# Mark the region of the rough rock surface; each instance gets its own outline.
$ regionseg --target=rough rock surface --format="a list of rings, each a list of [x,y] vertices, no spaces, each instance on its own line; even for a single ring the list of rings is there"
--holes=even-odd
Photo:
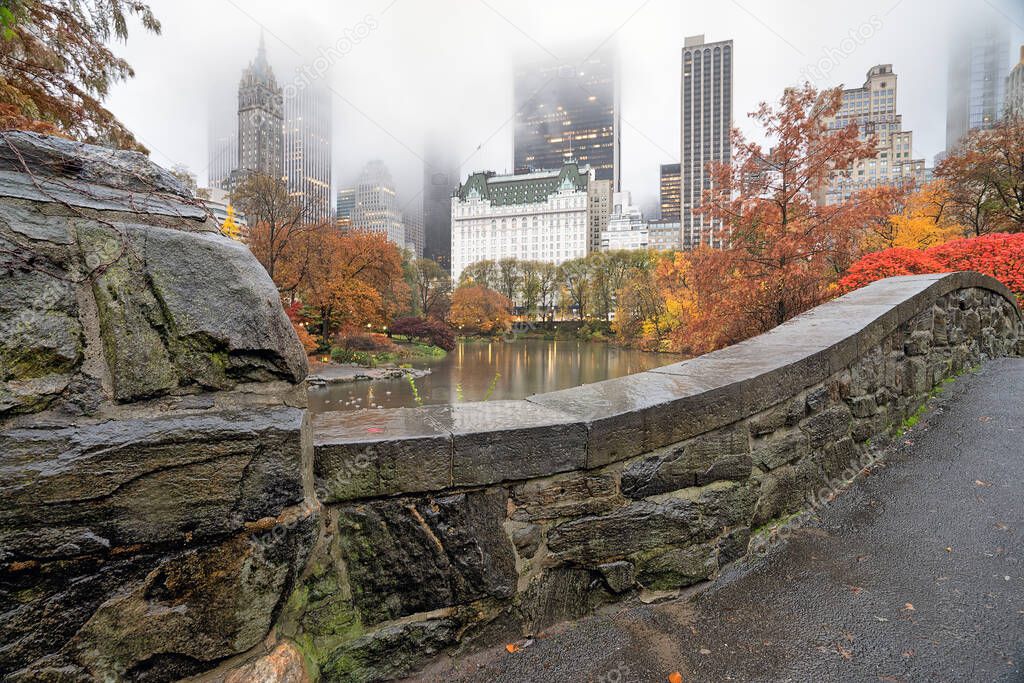
[[[0,491],[0,671],[7,680],[173,680],[205,671],[258,645],[271,629],[320,531],[305,486],[312,461],[304,394],[305,359],[269,278],[247,248],[220,235],[216,224],[172,175],[137,154],[113,151],[40,135],[8,132],[0,136]]]

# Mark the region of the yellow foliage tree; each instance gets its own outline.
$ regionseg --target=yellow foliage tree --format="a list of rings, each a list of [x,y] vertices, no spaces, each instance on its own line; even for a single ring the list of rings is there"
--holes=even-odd
[[[229,203],[226,209],[227,216],[221,227],[222,234],[236,241],[240,241],[241,237],[241,233],[240,228],[234,217],[235,213],[233,205]]]
[[[942,181],[934,181],[903,197],[902,201],[894,200],[891,212],[874,223],[867,232],[862,246],[865,253],[894,248],[920,249],[940,244],[965,234],[966,228],[954,222],[947,214],[948,193]]]

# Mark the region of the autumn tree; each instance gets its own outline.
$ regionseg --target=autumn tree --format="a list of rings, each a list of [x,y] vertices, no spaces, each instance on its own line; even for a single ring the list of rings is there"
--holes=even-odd
[[[522,279],[522,275],[520,263],[516,258],[502,258],[497,265],[497,277],[498,291],[511,301],[514,302],[520,290]]]
[[[546,262],[538,262],[537,267],[537,283],[539,303],[544,313],[544,318],[548,323],[553,320],[555,303],[559,290],[559,268],[553,264]]]
[[[461,272],[458,285],[459,287],[468,286],[477,286],[495,290],[499,289],[498,267],[495,261],[491,260],[481,260],[469,265]]]
[[[159,35],[160,25],[147,4],[136,0],[6,0],[3,4],[4,35],[0,39],[0,125],[4,128],[25,128],[42,132],[58,132],[78,140],[111,144],[116,147],[146,151],[122,123],[102,104],[113,84],[135,76],[131,66],[107,47],[112,39],[127,40],[129,18],[139,18],[144,29]]]
[[[656,278],[655,268],[649,263],[643,263],[636,267],[628,270],[616,294],[617,304],[612,329],[622,343],[647,350],[665,350],[665,343],[672,328],[667,318],[667,304],[663,291]],[[680,258],[685,258],[683,254],[679,254]]]
[[[304,234],[308,229],[302,204],[288,192],[283,179],[253,172],[232,192],[232,201],[246,217],[249,227],[246,241],[253,253],[282,292],[293,290],[303,278],[306,261],[306,250],[314,244],[315,240],[304,239]],[[316,236],[324,237],[326,233],[321,230]]]
[[[935,181],[918,188],[881,187],[862,192],[858,201],[872,203],[875,209],[870,217],[861,246],[864,252],[868,252],[900,247],[914,249],[920,249],[942,243],[962,235],[966,229],[955,222],[947,209],[949,197],[943,181]]]
[[[558,272],[564,291],[564,299],[568,307],[575,307],[581,320],[586,316],[590,302],[591,286],[591,279],[593,272],[593,265],[585,258],[577,258],[565,262],[559,266]]]
[[[650,269],[652,252],[644,250],[618,250],[607,252],[593,252],[586,257],[591,269],[590,286],[591,292],[589,297],[592,314],[603,321],[608,321],[616,310],[618,292],[625,284],[628,277],[637,269]]]
[[[410,274],[412,291],[418,312],[425,317],[443,320],[447,314],[450,304],[452,287],[451,278],[445,270],[436,262],[430,259],[421,258],[412,260],[410,266]]]
[[[936,177],[944,181],[950,196],[949,207],[955,221],[969,227],[975,236],[997,231],[1014,232],[1024,231],[1024,117],[1008,116],[989,129],[971,131],[955,151],[939,164],[935,172]]]
[[[522,261],[520,267],[522,276],[521,291],[523,306],[527,314],[531,319],[536,317],[538,306],[541,300],[542,289],[541,274],[541,264],[536,261]]]
[[[512,318],[510,313],[511,303],[507,298],[498,292],[476,285],[470,285],[456,289],[452,297],[452,303],[449,319],[452,324],[466,334],[500,334],[508,331],[511,327]]]
[[[825,297],[828,284],[855,259],[856,236],[867,221],[867,208],[856,200],[830,206],[818,201],[831,178],[853,166],[856,160],[875,156],[876,140],[861,140],[855,124],[839,130],[828,127],[841,106],[841,90],[836,89],[820,92],[808,84],[800,88],[787,89],[775,108],[763,102],[751,115],[770,142],[767,149],[735,130],[732,135],[733,163],[711,165],[712,189],[706,192],[701,210],[717,226],[717,237],[726,246],[716,251],[703,246],[694,257],[691,281],[695,296],[702,305],[679,341],[688,351],[701,352],[736,342],[766,330],[819,303]]]
[[[363,231],[340,232],[332,226],[323,225],[305,231],[297,240],[308,245],[306,261],[298,288],[298,295],[305,306],[312,310],[319,325],[321,336],[326,343],[340,326],[361,327],[368,324],[383,327],[393,319],[399,304],[407,303],[408,293],[403,277],[401,253],[382,233]]]

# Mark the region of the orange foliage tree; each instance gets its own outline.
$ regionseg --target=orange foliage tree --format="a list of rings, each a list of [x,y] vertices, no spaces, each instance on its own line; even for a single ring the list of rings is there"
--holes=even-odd
[[[957,150],[941,162],[936,169],[936,177],[945,181],[950,193],[950,209],[958,221],[968,226],[976,236],[997,231],[1024,232],[1024,117],[1007,116],[990,129],[972,131],[961,143]]]
[[[1024,296],[1024,233],[1008,234],[998,233],[978,237],[957,239],[923,250],[896,248],[868,254],[854,264],[839,282],[837,287],[844,292],[851,291],[885,277],[914,274],[972,270],[991,276],[999,280],[1020,297]]]
[[[449,320],[451,324],[466,334],[499,334],[508,331],[511,327],[512,318],[510,312],[513,304],[506,296],[481,286],[463,286],[453,292]]]
[[[809,85],[787,90],[776,108],[763,103],[751,116],[771,141],[769,150],[746,139],[737,129],[732,135],[733,163],[712,165],[712,190],[706,192],[702,212],[717,225],[717,236],[723,249],[700,248],[690,256],[688,297],[700,303],[672,333],[674,348],[700,354],[766,331],[825,299],[829,284],[856,259],[856,244],[861,231],[877,209],[871,202],[852,201],[828,206],[818,200],[831,177],[853,165],[856,160],[875,155],[875,140],[861,140],[856,125],[837,130],[828,128],[842,101],[839,88],[821,92]]]
[[[302,303],[315,314],[325,343],[340,326],[386,325],[398,309],[408,304],[409,290],[405,282],[400,251],[382,233],[362,231],[341,232],[332,226],[324,225],[307,230],[302,234],[304,266],[297,292]]]

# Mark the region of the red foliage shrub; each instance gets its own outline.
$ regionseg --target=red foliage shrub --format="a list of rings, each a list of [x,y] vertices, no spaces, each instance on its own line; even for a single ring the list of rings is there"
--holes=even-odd
[[[944,265],[946,269],[955,271],[972,270],[988,275],[1002,282],[1019,297],[1024,297],[1024,233],[994,233],[978,237],[953,240],[927,249],[928,254]]]
[[[456,338],[450,327],[443,322],[435,319],[427,319],[409,316],[396,319],[391,326],[392,333],[401,335],[439,347],[447,351],[454,350],[456,343]]]
[[[948,270],[940,262],[928,255],[925,250],[897,247],[867,254],[851,266],[844,277],[838,283],[839,289],[844,292],[849,292],[881,279],[895,276],[944,272]]]
[[[999,280],[1020,297],[1024,297],[1024,233],[995,233],[978,237],[957,239],[923,250],[900,248],[889,249],[868,254],[852,265],[838,285],[842,292],[851,291],[882,278],[899,275],[946,272],[971,270],[985,274]]]
[[[336,346],[352,351],[379,352],[396,350],[394,345],[384,334],[365,333],[357,329],[344,330],[338,334],[336,340]]]

